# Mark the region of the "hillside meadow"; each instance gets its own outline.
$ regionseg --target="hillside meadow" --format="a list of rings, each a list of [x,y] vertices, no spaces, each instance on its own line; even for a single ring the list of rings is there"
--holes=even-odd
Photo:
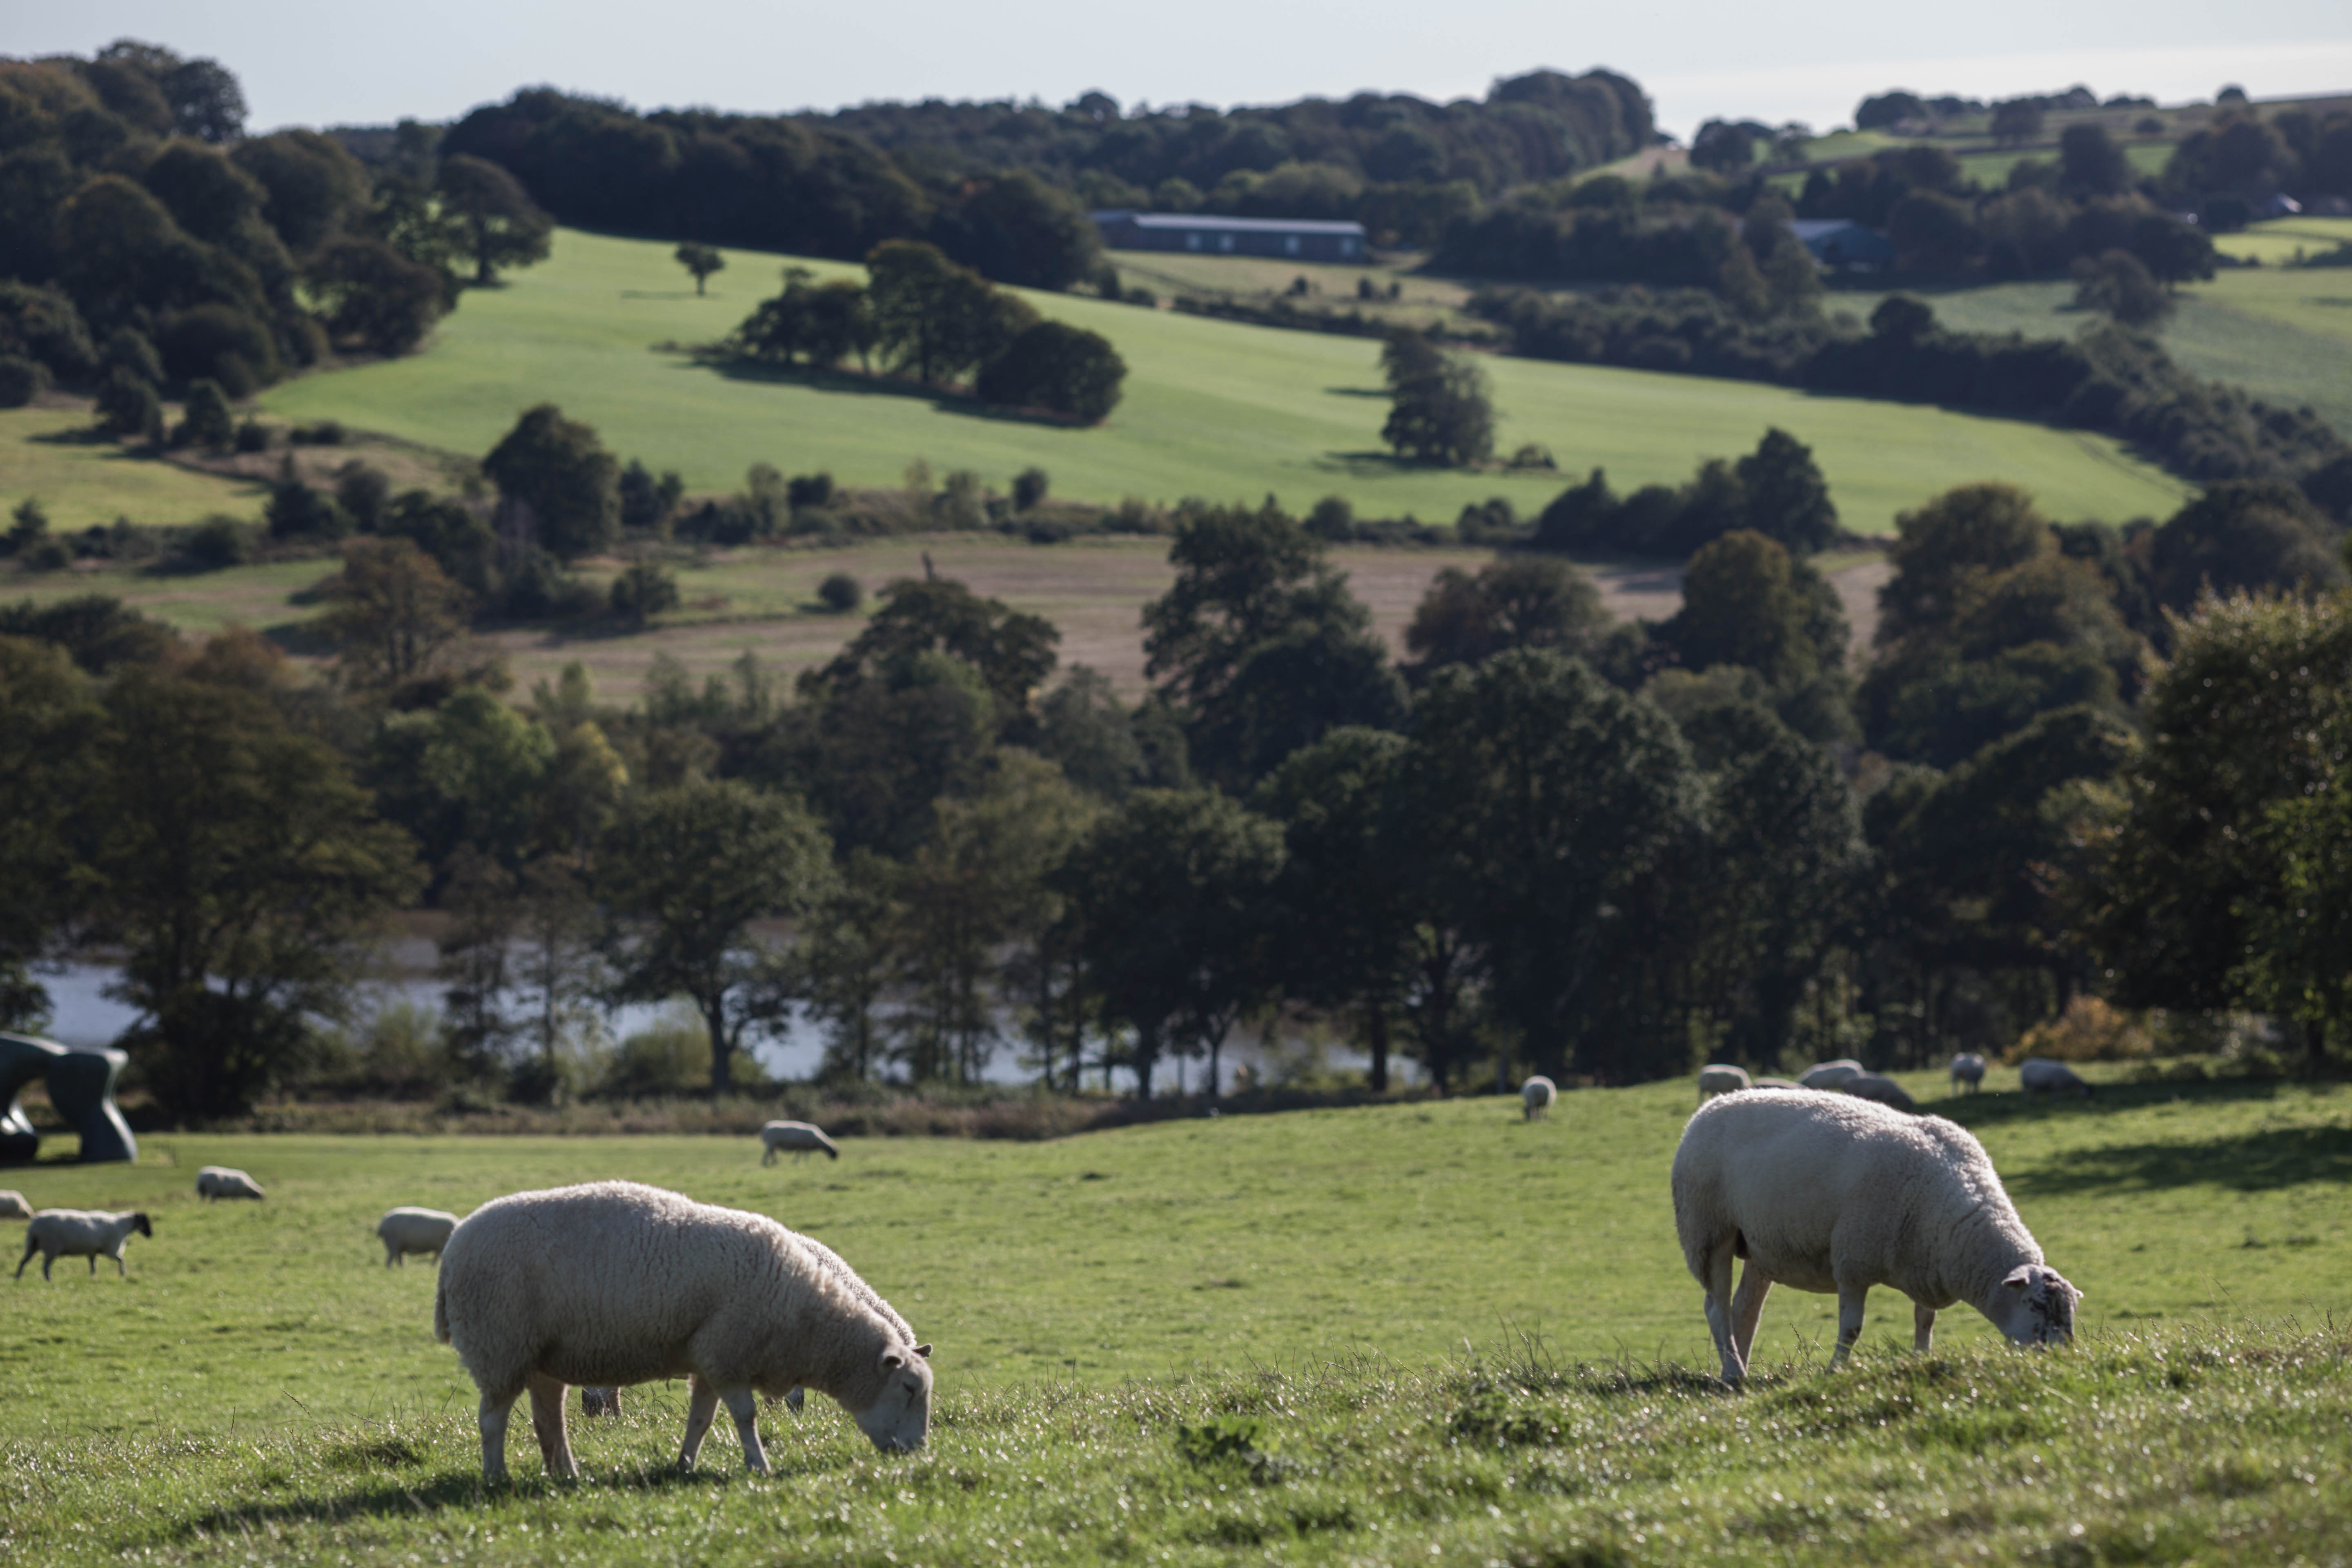
[[[938,473],[969,468],[1000,487],[1031,464],[1048,470],[1057,494],[1088,500],[1279,498],[1299,510],[1325,493],[1349,496],[1361,514],[1449,521],[1465,504],[1501,493],[1523,512],[1538,510],[1563,486],[1562,473],[1448,472],[1398,464],[1378,440],[1386,408],[1375,341],[1254,327],[1069,296],[1031,294],[1040,310],[1104,332],[1130,364],[1125,399],[1103,428],[1076,429],[1010,416],[859,377],[740,372],[699,363],[683,348],[719,338],[774,289],[788,258],[736,251],[700,299],[662,245],[561,230],[551,260],[467,297],[418,356],[312,375],[268,391],[261,406],[289,420],[331,418],[447,451],[487,452],[525,405],[550,398],[596,426],[615,451],[680,473],[696,491],[735,487],[751,463],[766,460],[788,473],[825,469],[845,484],[895,484],[916,458]],[[1895,514],[1957,483],[1998,477],[2033,489],[2054,517],[2118,517],[2169,511],[2184,488],[2103,437],[1907,405],[1809,396],[1784,387],[1491,357],[1500,451],[1541,442],[1569,476],[1602,464],[1620,487],[1685,480],[1703,458],[1739,455],[1778,424],[1814,447],[1849,528],[1889,531]],[[855,273],[840,264],[809,262],[821,276]]]
[[[845,1140],[841,1161],[760,1166],[752,1140],[149,1136],[138,1167],[44,1166],[10,1174],[36,1204],[145,1207],[157,1235],[130,1243],[130,1275],[26,1272],[0,1349],[0,1539],[13,1556],[178,1562],[763,1562],[1182,1561],[1624,1563],[1779,1560],[2182,1562],[2334,1560],[2347,1549],[2347,1281],[2352,1281],[2352,1100],[2333,1085],[2108,1086],[2094,1101],[1948,1100],[1925,1073],[1908,1086],[1979,1132],[2053,1263],[2087,1291],[2074,1350],[2017,1354],[1965,1307],[1945,1314],[1933,1357],[1912,1356],[1906,1304],[1880,1290],[1853,1370],[1824,1376],[1832,1299],[1776,1291],[1759,1336],[1759,1380],[1742,1396],[1717,1389],[1697,1296],[1675,1247],[1665,1181],[1691,1084],[1569,1094],[1538,1124],[1505,1098],[1166,1122],[1042,1143]],[[395,1202],[464,1210],[505,1191],[615,1175],[772,1215],[835,1246],[938,1347],[934,1437],[919,1458],[879,1459],[829,1401],[762,1417],[777,1478],[753,1479],[718,1435],[690,1479],[667,1475],[683,1415],[677,1385],[635,1390],[624,1418],[579,1431],[583,1483],[549,1486],[519,1421],[512,1490],[481,1494],[470,1383],[430,1333],[431,1267],[385,1269],[370,1226]],[[261,1205],[199,1205],[192,1173],[207,1161],[247,1168],[270,1192]]]

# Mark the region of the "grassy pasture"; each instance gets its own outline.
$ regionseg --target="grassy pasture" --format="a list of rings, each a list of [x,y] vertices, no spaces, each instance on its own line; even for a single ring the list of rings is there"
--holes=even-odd
[[[1465,503],[1500,493],[1531,511],[1560,488],[1559,475],[1444,472],[1397,465],[1377,439],[1385,411],[1375,342],[1239,325],[1055,294],[1032,297],[1042,311],[1105,331],[1131,366],[1126,399],[1105,428],[1083,431],[1006,417],[851,378],[733,375],[651,345],[706,342],[725,333],[767,292],[784,258],[737,252],[700,300],[661,245],[563,231],[550,261],[467,300],[420,356],[301,378],[264,395],[268,411],[292,419],[331,418],[447,451],[486,452],[527,404],[551,398],[598,427],[609,445],[656,468],[677,468],[695,489],[734,488],[754,460],[795,472],[824,468],[846,483],[894,483],[918,457],[939,471],[969,467],[997,485],[1033,462],[1051,473],[1057,492],[1082,500],[1279,497],[1297,509],[1328,492],[1348,495],[1365,514],[1448,520]],[[1498,358],[1490,362],[1502,449],[1541,441],[1569,472],[1602,463],[1620,486],[1685,480],[1700,458],[1745,452],[1774,423],[1814,445],[1849,527],[1887,531],[1895,514],[1956,483],[2002,477],[2032,488],[2058,515],[2124,515],[2167,509],[2180,487],[2104,438],[1905,405],[1807,395],[1790,388]]]
[[[28,496],[39,499],[55,531],[78,531],[126,517],[135,523],[184,523],[217,512],[249,521],[259,517],[268,495],[265,486],[251,479],[222,477],[131,454],[118,444],[89,436],[92,417],[86,408],[44,405],[0,411],[0,510],[11,509]]]
[[[1834,1328],[1830,1299],[1777,1291],[1763,1320],[1760,1387],[1736,1400],[1710,1388],[1705,1328],[1674,1239],[1665,1173],[1692,1096],[1688,1082],[1566,1096],[1541,1124],[1503,1099],[1160,1124],[1041,1144],[850,1140],[840,1163],[760,1166],[749,1140],[151,1137],[138,1167],[45,1166],[10,1175],[36,1204],[146,1207],[158,1235],[131,1243],[131,1277],[27,1271],[0,1347],[0,1543],[33,1560],[681,1563],[1013,1560],[1672,1562],[1750,1560],[1758,1534],[1790,1562],[2011,1558],[2076,1546],[2075,1561],[2205,1562],[2218,1533],[2242,1537],[2231,1561],[2330,1560],[2347,1542],[2347,1346],[2337,1331],[2352,1275],[2352,1126],[2343,1089],[2112,1087],[2092,1102],[1942,1101],[1925,1073],[1909,1085],[1982,1136],[2053,1261],[2087,1291],[2076,1352],[2018,1356],[1964,1307],[1944,1317],[1934,1359],[1908,1354],[1908,1312],[1882,1290],[1852,1375],[1818,1374]],[[575,1440],[590,1479],[577,1489],[541,1483],[528,1437],[509,1438],[520,1485],[486,1500],[478,1489],[470,1384],[429,1332],[431,1268],[384,1269],[369,1227],[394,1202],[465,1209],[508,1190],[613,1175],[772,1214],[833,1244],[940,1349],[934,1444],[919,1459],[878,1461],[829,1403],[763,1417],[779,1479],[754,1482],[716,1435],[695,1479],[662,1476],[682,1423],[682,1391],[658,1384]],[[243,1165],[270,1189],[265,1205],[201,1206],[189,1190],[204,1162]],[[1225,1410],[1261,1421],[1201,1466],[1179,1458],[1173,1428]]]

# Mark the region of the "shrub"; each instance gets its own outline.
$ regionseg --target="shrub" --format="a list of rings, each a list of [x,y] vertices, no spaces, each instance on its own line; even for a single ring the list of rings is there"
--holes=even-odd
[[[37,361],[16,355],[0,355],[0,407],[20,407],[29,403],[47,387],[49,379],[47,368]]]
[[[276,485],[265,511],[270,535],[278,539],[341,538],[352,531],[351,519],[331,497],[295,479]]]
[[[119,440],[160,439],[163,429],[163,404],[152,383],[120,365],[110,371],[101,386],[95,405],[100,431]]]
[[[1049,477],[1043,468],[1033,466],[1023,469],[1013,480],[1013,498],[1017,510],[1031,510],[1044,501],[1049,490]]]
[[[237,426],[235,437],[235,450],[246,454],[265,452],[269,447],[269,432],[257,420],[247,419]]]
[[[794,510],[828,506],[835,500],[836,487],[829,472],[819,472],[814,474],[795,476],[787,482],[785,494],[787,504]]]
[[[160,322],[156,342],[166,372],[174,382],[193,382],[202,377],[217,381],[232,396],[247,396],[278,377],[281,369],[274,340],[267,325],[251,315],[222,303],[206,303],[172,314]]]
[[[641,626],[656,615],[677,609],[681,599],[675,576],[658,563],[641,559],[631,563],[613,581],[607,600],[614,616]]]
[[[856,610],[864,601],[864,590],[858,579],[845,572],[835,572],[826,576],[820,584],[817,593],[818,601],[829,611],[837,614],[846,614]]]
[[[975,389],[986,402],[1012,406],[1042,408],[1090,425],[1100,422],[1118,405],[1127,367],[1108,341],[1099,334],[1056,321],[1042,321],[1021,331],[1002,353],[982,367]]]
[[[347,435],[346,428],[338,421],[327,418],[307,426],[295,426],[289,432],[289,440],[296,445],[339,446],[345,441]]]
[[[217,450],[229,447],[235,438],[235,423],[224,388],[215,381],[200,378],[191,384],[184,403],[183,421],[174,434],[175,444]]]
[[[2078,994],[2061,1016],[2029,1028],[2004,1058],[2013,1063],[2033,1057],[2063,1061],[2114,1061],[2144,1058],[2154,1052],[2154,1040],[2141,1015],[2118,1010],[2098,997]]]
[[[20,558],[26,570],[37,573],[47,573],[63,570],[70,566],[74,557],[73,550],[64,540],[54,537],[45,537],[35,542],[22,552]]]
[[[0,535],[0,553],[17,554],[28,550],[48,533],[49,519],[37,497],[26,497],[12,512],[12,525],[5,535]]]
[[[214,515],[193,526],[183,542],[182,556],[191,570],[203,571],[219,570],[241,564],[251,559],[254,549],[253,531],[249,526],[230,516]]]

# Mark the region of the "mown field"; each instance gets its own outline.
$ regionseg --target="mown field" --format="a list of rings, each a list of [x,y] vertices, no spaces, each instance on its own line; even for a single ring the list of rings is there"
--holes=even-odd
[[[1055,294],[1032,296],[1040,310],[1104,331],[1131,365],[1125,400],[1103,429],[1077,430],[1012,418],[853,378],[732,374],[653,346],[717,339],[773,289],[785,257],[736,252],[699,300],[663,245],[561,231],[551,258],[491,292],[470,292],[424,354],[310,377],[273,388],[261,401],[270,413],[294,419],[332,418],[449,451],[486,452],[526,405],[551,398],[598,427],[608,445],[656,468],[677,468],[696,490],[731,488],[756,460],[795,473],[823,468],[847,484],[894,484],[918,458],[938,473],[967,467],[1001,488],[1024,466],[1045,467],[1059,494],[1084,500],[1279,497],[1296,510],[1329,492],[1349,496],[1363,514],[1451,521],[1464,504],[1500,493],[1532,511],[1561,488],[1560,475],[1437,471],[1396,464],[1378,441],[1386,409],[1375,342],[1244,326]],[[2040,493],[2054,516],[2124,516],[2170,510],[2182,487],[2104,438],[1916,406],[1803,395],[1782,387],[1498,358],[1490,362],[1502,450],[1540,441],[1570,474],[1601,463],[1620,486],[1685,480],[1700,458],[1742,453],[1776,423],[1814,446],[1848,527],[1887,531],[1895,513],[1956,483],[2002,477]]]
[[[1932,1359],[1908,1353],[1909,1313],[1880,1291],[1854,1370],[1825,1377],[1830,1299],[1776,1292],[1758,1343],[1766,1375],[1743,1396],[1715,1389],[1701,1313],[1674,1240],[1665,1172],[1692,1095],[1688,1083],[1568,1095],[1542,1124],[1501,1100],[1169,1122],[1041,1144],[849,1140],[839,1163],[761,1167],[749,1139],[362,1139],[150,1136],[140,1166],[11,1173],[36,1204],[146,1207],[157,1236],[131,1242],[131,1276],[26,1272],[0,1339],[0,1547],[22,1561],[822,1563],[1129,1560],[1591,1563],[1923,1561],[2330,1562],[2352,1550],[2352,1388],[2341,1325],[2352,1286],[2352,1090],[2285,1085],[2109,1089],[2091,1103],[2025,1104],[2005,1093],[1945,1105],[1983,1137],[2053,1263],[2087,1291],[2077,1348],[2044,1356],[2011,1352],[1966,1308],[1945,1316]],[[919,1458],[881,1460],[827,1401],[763,1417],[778,1477],[755,1481],[716,1437],[694,1479],[667,1476],[683,1415],[677,1386],[637,1390],[625,1417],[577,1436],[586,1480],[551,1487],[520,1429],[511,1491],[481,1495],[469,1382],[429,1332],[431,1268],[384,1269],[369,1226],[394,1202],[465,1209],[499,1192],[599,1176],[632,1176],[774,1215],[841,1250],[939,1349],[934,1440]],[[202,1162],[240,1164],[269,1187],[265,1205],[202,1207],[189,1189]]]

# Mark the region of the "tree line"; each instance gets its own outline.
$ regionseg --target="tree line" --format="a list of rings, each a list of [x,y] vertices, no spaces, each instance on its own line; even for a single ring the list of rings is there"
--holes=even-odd
[[[490,284],[499,271],[545,258],[552,223],[504,169],[473,157],[436,157],[430,132],[402,138],[394,156],[371,174],[333,138],[302,130],[245,137],[243,96],[235,77],[219,64],[125,39],[91,57],[0,61],[0,397],[19,405],[53,382],[98,395],[110,427],[134,437],[161,437],[160,394],[205,386],[235,399],[334,353],[401,353],[413,349],[468,284]]]
[[[1913,1065],[1957,1047],[2000,1049],[2081,995],[2185,1011],[2246,1006],[2302,1021],[2315,1053],[2345,1022],[2330,955],[2348,899],[2339,731],[2352,665],[2337,531],[2290,486],[2220,486],[2153,531],[2052,523],[2011,487],[1964,486],[1901,518],[1871,662],[1856,678],[1838,598],[1795,542],[1734,527],[1694,553],[1680,614],[1656,625],[1613,621],[1589,579],[1559,556],[1524,548],[1437,574],[1393,659],[1314,527],[1277,509],[1192,505],[1174,522],[1171,586],[1143,615],[1150,691],[1130,705],[1093,670],[1061,668],[1054,626],[943,579],[894,582],[835,658],[785,682],[750,658],[700,684],[666,665],[633,706],[602,705],[577,668],[513,701],[495,664],[432,639],[422,552],[405,540],[358,539],[323,595],[341,652],[329,680],[299,679],[267,641],[238,632],[192,644],[102,598],[0,612],[0,712],[11,735],[0,860],[16,897],[0,921],[9,1021],[38,1022],[41,965],[73,946],[120,951],[139,1079],[170,1115],[203,1121],[312,1077],[379,915],[420,900],[445,910],[440,1077],[527,1099],[563,1092],[582,1016],[623,999],[688,998],[714,1091],[757,1073],[749,1047],[802,1017],[824,1032],[826,1076],[969,1083],[1009,1049],[1056,1089],[1124,1074],[1144,1094],[1193,1061],[1216,1070],[1240,1032],[1315,1019],[1366,1051],[1375,1088],[1406,1058],[1446,1089],[1532,1068],[1621,1083],[1726,1057],[1764,1068],[1826,1054]],[[1743,483],[1800,494],[1786,438],[1761,450]]]

